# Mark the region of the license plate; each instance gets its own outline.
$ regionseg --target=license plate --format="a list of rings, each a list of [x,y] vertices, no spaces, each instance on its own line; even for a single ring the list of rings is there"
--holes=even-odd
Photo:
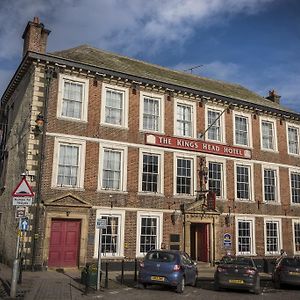
[[[298,276],[300,276],[300,273],[298,272],[289,272],[289,275]]]
[[[164,277],[156,276],[151,276],[151,280],[156,281],[160,281],[162,282],[166,279]]]
[[[238,284],[242,284],[245,282],[242,280],[229,280],[229,283]]]

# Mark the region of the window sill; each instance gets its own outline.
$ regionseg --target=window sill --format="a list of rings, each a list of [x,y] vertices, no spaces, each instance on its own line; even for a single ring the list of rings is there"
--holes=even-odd
[[[100,126],[111,128],[123,130],[129,130],[128,126],[121,125],[117,125],[108,123],[100,123]]]
[[[112,194],[124,194],[124,195],[128,194],[128,191],[117,190],[103,189],[97,189],[98,194],[99,193]]]
[[[158,197],[165,197],[165,195],[161,193],[157,193],[145,192],[138,192],[137,195],[139,196],[143,196]]]
[[[263,151],[271,153],[274,153],[279,154],[279,151],[278,150],[268,149],[261,148],[260,150]]]
[[[196,196],[194,195],[180,194],[176,194],[172,196],[174,196],[174,198],[181,198],[191,200],[191,199],[195,199]]]
[[[273,205],[277,205],[277,206],[281,205],[281,203],[276,201],[264,201],[260,204]]]
[[[157,131],[154,130],[142,129],[140,127],[139,132],[142,133],[147,133],[152,134],[156,135],[154,134],[161,135],[165,135],[165,132],[163,131],[159,131],[161,130]]]
[[[60,187],[62,186],[53,186],[50,188],[58,190],[70,190],[75,191],[73,190],[78,191],[84,191],[86,190],[82,187],[78,187],[64,186]]]
[[[246,256],[250,257],[253,256],[257,256],[257,253],[247,253],[241,252],[243,253],[237,253],[236,256]]]
[[[79,119],[70,117],[58,116],[57,117],[58,120],[67,121],[73,122],[84,123],[88,123],[88,121],[84,119]]]

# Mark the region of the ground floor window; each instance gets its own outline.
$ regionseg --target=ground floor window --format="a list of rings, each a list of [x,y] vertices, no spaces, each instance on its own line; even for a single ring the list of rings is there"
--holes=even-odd
[[[138,226],[137,247],[137,255],[143,255],[152,249],[156,249],[160,247],[161,240],[162,234],[162,214],[152,214],[154,213],[148,214],[138,213],[138,217],[137,222]]]
[[[300,253],[300,221],[294,221],[293,223],[294,239],[294,249],[295,253]]]
[[[255,253],[255,248],[254,227],[254,219],[252,219],[238,218],[236,223],[237,241],[237,254],[240,255],[251,255]]]
[[[107,228],[102,229],[101,240],[101,252],[102,256],[117,257],[123,256],[124,249],[123,245],[124,237],[124,223],[125,215],[124,211],[108,211],[100,209],[97,212],[97,219],[106,219]],[[98,256],[99,233],[99,229],[96,229],[95,238],[95,246],[94,257]]]
[[[269,220],[265,220],[265,250],[266,254],[272,254],[272,255],[281,253],[280,252],[281,247],[280,230],[280,221]]]

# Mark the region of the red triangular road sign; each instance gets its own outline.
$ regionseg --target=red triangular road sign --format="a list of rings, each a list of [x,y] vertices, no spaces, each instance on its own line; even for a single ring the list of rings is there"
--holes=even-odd
[[[25,177],[22,178],[22,179],[15,189],[12,194],[13,197],[20,197],[24,196],[29,197],[33,197],[34,195],[34,194],[31,187],[27,181]]]

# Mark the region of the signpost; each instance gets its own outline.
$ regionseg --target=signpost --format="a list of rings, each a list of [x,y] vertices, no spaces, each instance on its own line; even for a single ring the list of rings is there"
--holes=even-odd
[[[29,224],[28,219],[26,216],[26,208],[22,206],[30,206],[31,207],[34,194],[29,184],[26,179],[26,175],[22,175],[22,179],[21,180],[12,193],[12,202],[13,206],[17,206],[15,211],[16,216],[19,220],[17,239],[16,249],[16,253],[13,265],[10,295],[14,299],[16,296],[17,279],[22,267],[20,264],[19,254],[20,240],[21,234],[24,238],[24,233],[28,230]],[[24,208],[20,208],[20,205]]]
[[[98,258],[97,275],[97,283],[96,290],[98,291],[100,290],[100,286],[101,268],[101,257],[102,239],[102,229],[106,229],[107,225],[107,221],[106,219],[98,218],[96,221],[96,228],[99,229],[99,235],[98,252]]]

